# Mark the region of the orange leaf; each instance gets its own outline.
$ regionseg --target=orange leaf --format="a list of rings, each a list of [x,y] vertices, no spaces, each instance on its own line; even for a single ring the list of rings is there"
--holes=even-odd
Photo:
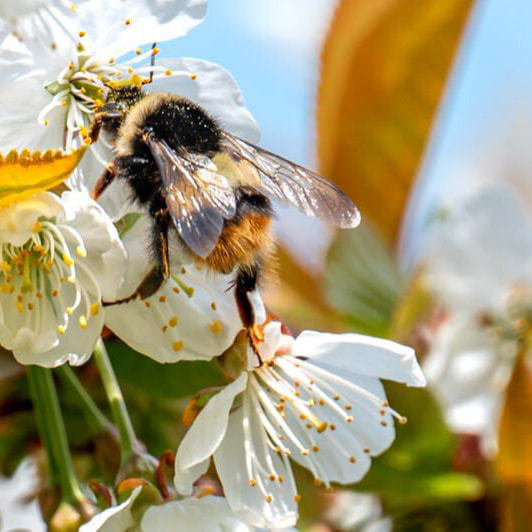
[[[524,357],[520,356],[517,362],[507,389],[499,430],[499,451],[496,461],[497,470],[502,483],[507,485],[511,484],[526,483],[532,484],[532,373]]]
[[[430,129],[459,40],[473,0],[342,0],[338,6],[323,51],[317,110],[318,154],[321,173],[338,184],[391,242],[395,239],[411,185],[422,158]]]
[[[67,179],[80,161],[86,149],[86,145],[67,154],[59,150],[55,151],[49,150],[43,153],[39,151],[33,152],[26,150],[19,153],[15,150],[10,151],[5,157],[0,154],[0,209],[37,192],[54,188]]]

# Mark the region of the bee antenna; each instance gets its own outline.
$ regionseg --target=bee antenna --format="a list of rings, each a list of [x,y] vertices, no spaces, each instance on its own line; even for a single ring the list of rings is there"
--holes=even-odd
[[[155,55],[156,55],[155,51],[157,43],[155,41],[152,46],[152,52],[151,56],[150,65],[152,68],[150,72],[149,80],[148,83],[152,83],[153,79],[154,73],[153,67],[155,66]]]

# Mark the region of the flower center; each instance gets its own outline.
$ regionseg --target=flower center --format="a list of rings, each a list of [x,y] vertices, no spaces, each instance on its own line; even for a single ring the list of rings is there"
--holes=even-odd
[[[71,317],[76,313],[79,327],[86,328],[91,317],[98,314],[101,296],[98,283],[84,262],[87,255],[83,240],[76,230],[68,226],[44,220],[35,223],[32,235],[24,245],[18,246],[7,243],[0,246],[0,296],[12,299],[14,312],[25,315],[25,327],[38,330],[46,317],[44,313],[49,312],[51,304],[59,334],[64,335],[71,322]],[[74,241],[76,260],[65,238],[65,233]]]

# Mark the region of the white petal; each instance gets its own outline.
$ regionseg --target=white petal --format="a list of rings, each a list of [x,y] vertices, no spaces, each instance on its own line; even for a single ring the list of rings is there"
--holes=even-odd
[[[119,505],[115,506],[95,515],[91,520],[84,524],[79,528],[79,532],[122,532],[129,529],[136,524],[131,514],[131,509],[136,499],[142,490],[142,487],[135,488],[128,499]]]
[[[151,506],[142,517],[141,526],[141,532],[172,532],[179,528],[191,532],[241,532],[247,532],[251,530],[248,526],[239,519],[235,517],[225,499],[221,497],[208,496],[198,499],[190,498],[179,501],[174,501],[158,506]]]
[[[43,217],[48,218],[52,218],[63,210],[63,205],[57,196],[48,192],[38,193],[38,194],[0,210],[0,244],[5,243],[10,243],[16,246],[21,246],[28,240],[33,230],[34,225],[38,218]]]
[[[243,96],[236,82],[230,73],[216,64],[198,59],[188,58],[165,60],[159,63],[173,71],[184,70],[198,76],[193,80],[186,74],[156,80],[151,87],[153,91],[159,91],[175,93],[192,100],[200,105],[217,120],[224,129],[251,142],[257,142],[260,136],[259,130],[256,122],[244,104]]]
[[[439,329],[431,350],[424,363],[424,369],[429,382],[444,405],[449,423],[455,431],[479,434],[487,437],[496,432],[499,408],[515,362],[516,346],[511,342],[498,341],[486,330],[480,327],[474,319],[460,314],[454,316]]]
[[[229,414],[235,398],[239,394],[245,389],[247,382],[247,373],[243,372],[238,378],[213,397],[209,401],[195,420],[180,444],[176,456],[175,478],[174,479],[177,489],[186,494],[190,494],[192,487],[191,482],[188,482],[188,489],[184,489],[183,474],[188,469],[198,464],[203,464],[213,454],[220,444],[226,432]]]
[[[435,292],[451,307],[463,310],[467,307],[473,312],[483,310],[497,308],[508,290],[513,284],[524,280],[529,283],[531,279],[532,244],[532,225],[521,201],[511,189],[502,186],[484,189],[451,211],[443,222],[434,227],[427,255],[426,274],[429,282]]]
[[[81,258],[97,279],[103,295],[103,299],[109,301],[115,300],[127,273],[127,257],[125,248],[121,241],[117,230],[109,217],[102,208],[85,193],[73,191],[63,193],[62,198],[65,208],[65,215],[57,217],[57,223],[64,223],[80,233],[87,251],[86,259]],[[72,249],[77,249],[74,244]]]
[[[137,0],[133,2],[108,2],[104,0],[92,0],[78,6],[78,16],[82,27],[87,31],[87,35],[111,56],[117,57],[144,44],[150,44],[155,40],[161,42],[183,36],[203,20],[206,12],[206,0],[174,0],[170,3],[166,0]],[[115,32],[108,32],[111,27],[115,28]],[[129,24],[124,23],[127,19]]]
[[[227,501],[236,515],[254,526],[264,528],[284,528],[294,526],[298,518],[297,505],[293,498],[293,492],[291,486],[294,481],[290,467],[285,467],[278,455],[271,453],[276,472],[284,477],[283,484],[276,480],[272,481],[265,479],[267,491],[272,498],[271,503],[267,502],[264,494],[257,485],[251,486],[245,463],[246,451],[244,445],[245,438],[243,427],[243,409],[239,408],[230,415],[226,436],[214,456],[217,471],[225,493]],[[256,437],[260,437],[264,430],[259,421],[252,415],[251,420],[251,432]]]
[[[363,375],[376,377],[404,383],[410,386],[425,386],[426,381],[416,359],[414,350],[401,344],[391,341],[353,333],[343,334],[320,333],[313,331],[304,331],[296,340],[293,347],[293,356],[309,357],[315,364],[339,373],[346,370]]]

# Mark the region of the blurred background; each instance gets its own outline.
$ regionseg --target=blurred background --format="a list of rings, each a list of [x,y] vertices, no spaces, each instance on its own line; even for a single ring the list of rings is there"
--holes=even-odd
[[[357,230],[338,233],[291,210],[281,209],[276,227],[280,240],[280,279],[266,291],[269,304],[295,332],[304,329],[351,331],[391,338],[415,347],[430,383],[426,391],[386,385],[391,405],[410,420],[406,426],[397,426],[397,440],[358,485],[328,493],[318,492],[307,473],[298,470],[298,484],[302,493],[300,530],[319,532],[345,531],[532,530],[532,377],[529,352],[532,335],[532,152],[528,144],[532,131],[532,2],[523,0],[210,0],[207,20],[184,39],[161,46],[162,55],[202,57],[222,65],[234,75],[262,131],[261,145],[294,161],[315,168],[349,194],[361,209],[363,222]],[[212,365],[199,363],[159,366],[115,340],[108,344],[138,431],[154,455],[172,447],[185,429],[177,422],[190,394],[220,379]],[[26,390],[13,377],[19,370],[0,376],[0,462],[4,476],[13,473],[28,448],[35,449],[36,436]],[[69,435],[76,450],[76,466],[82,477],[97,476],[99,464],[109,465],[108,441],[87,442],[74,401],[66,389],[62,395]],[[94,368],[89,364],[77,371],[96,401],[104,403]],[[41,490],[41,503],[52,495]]]

